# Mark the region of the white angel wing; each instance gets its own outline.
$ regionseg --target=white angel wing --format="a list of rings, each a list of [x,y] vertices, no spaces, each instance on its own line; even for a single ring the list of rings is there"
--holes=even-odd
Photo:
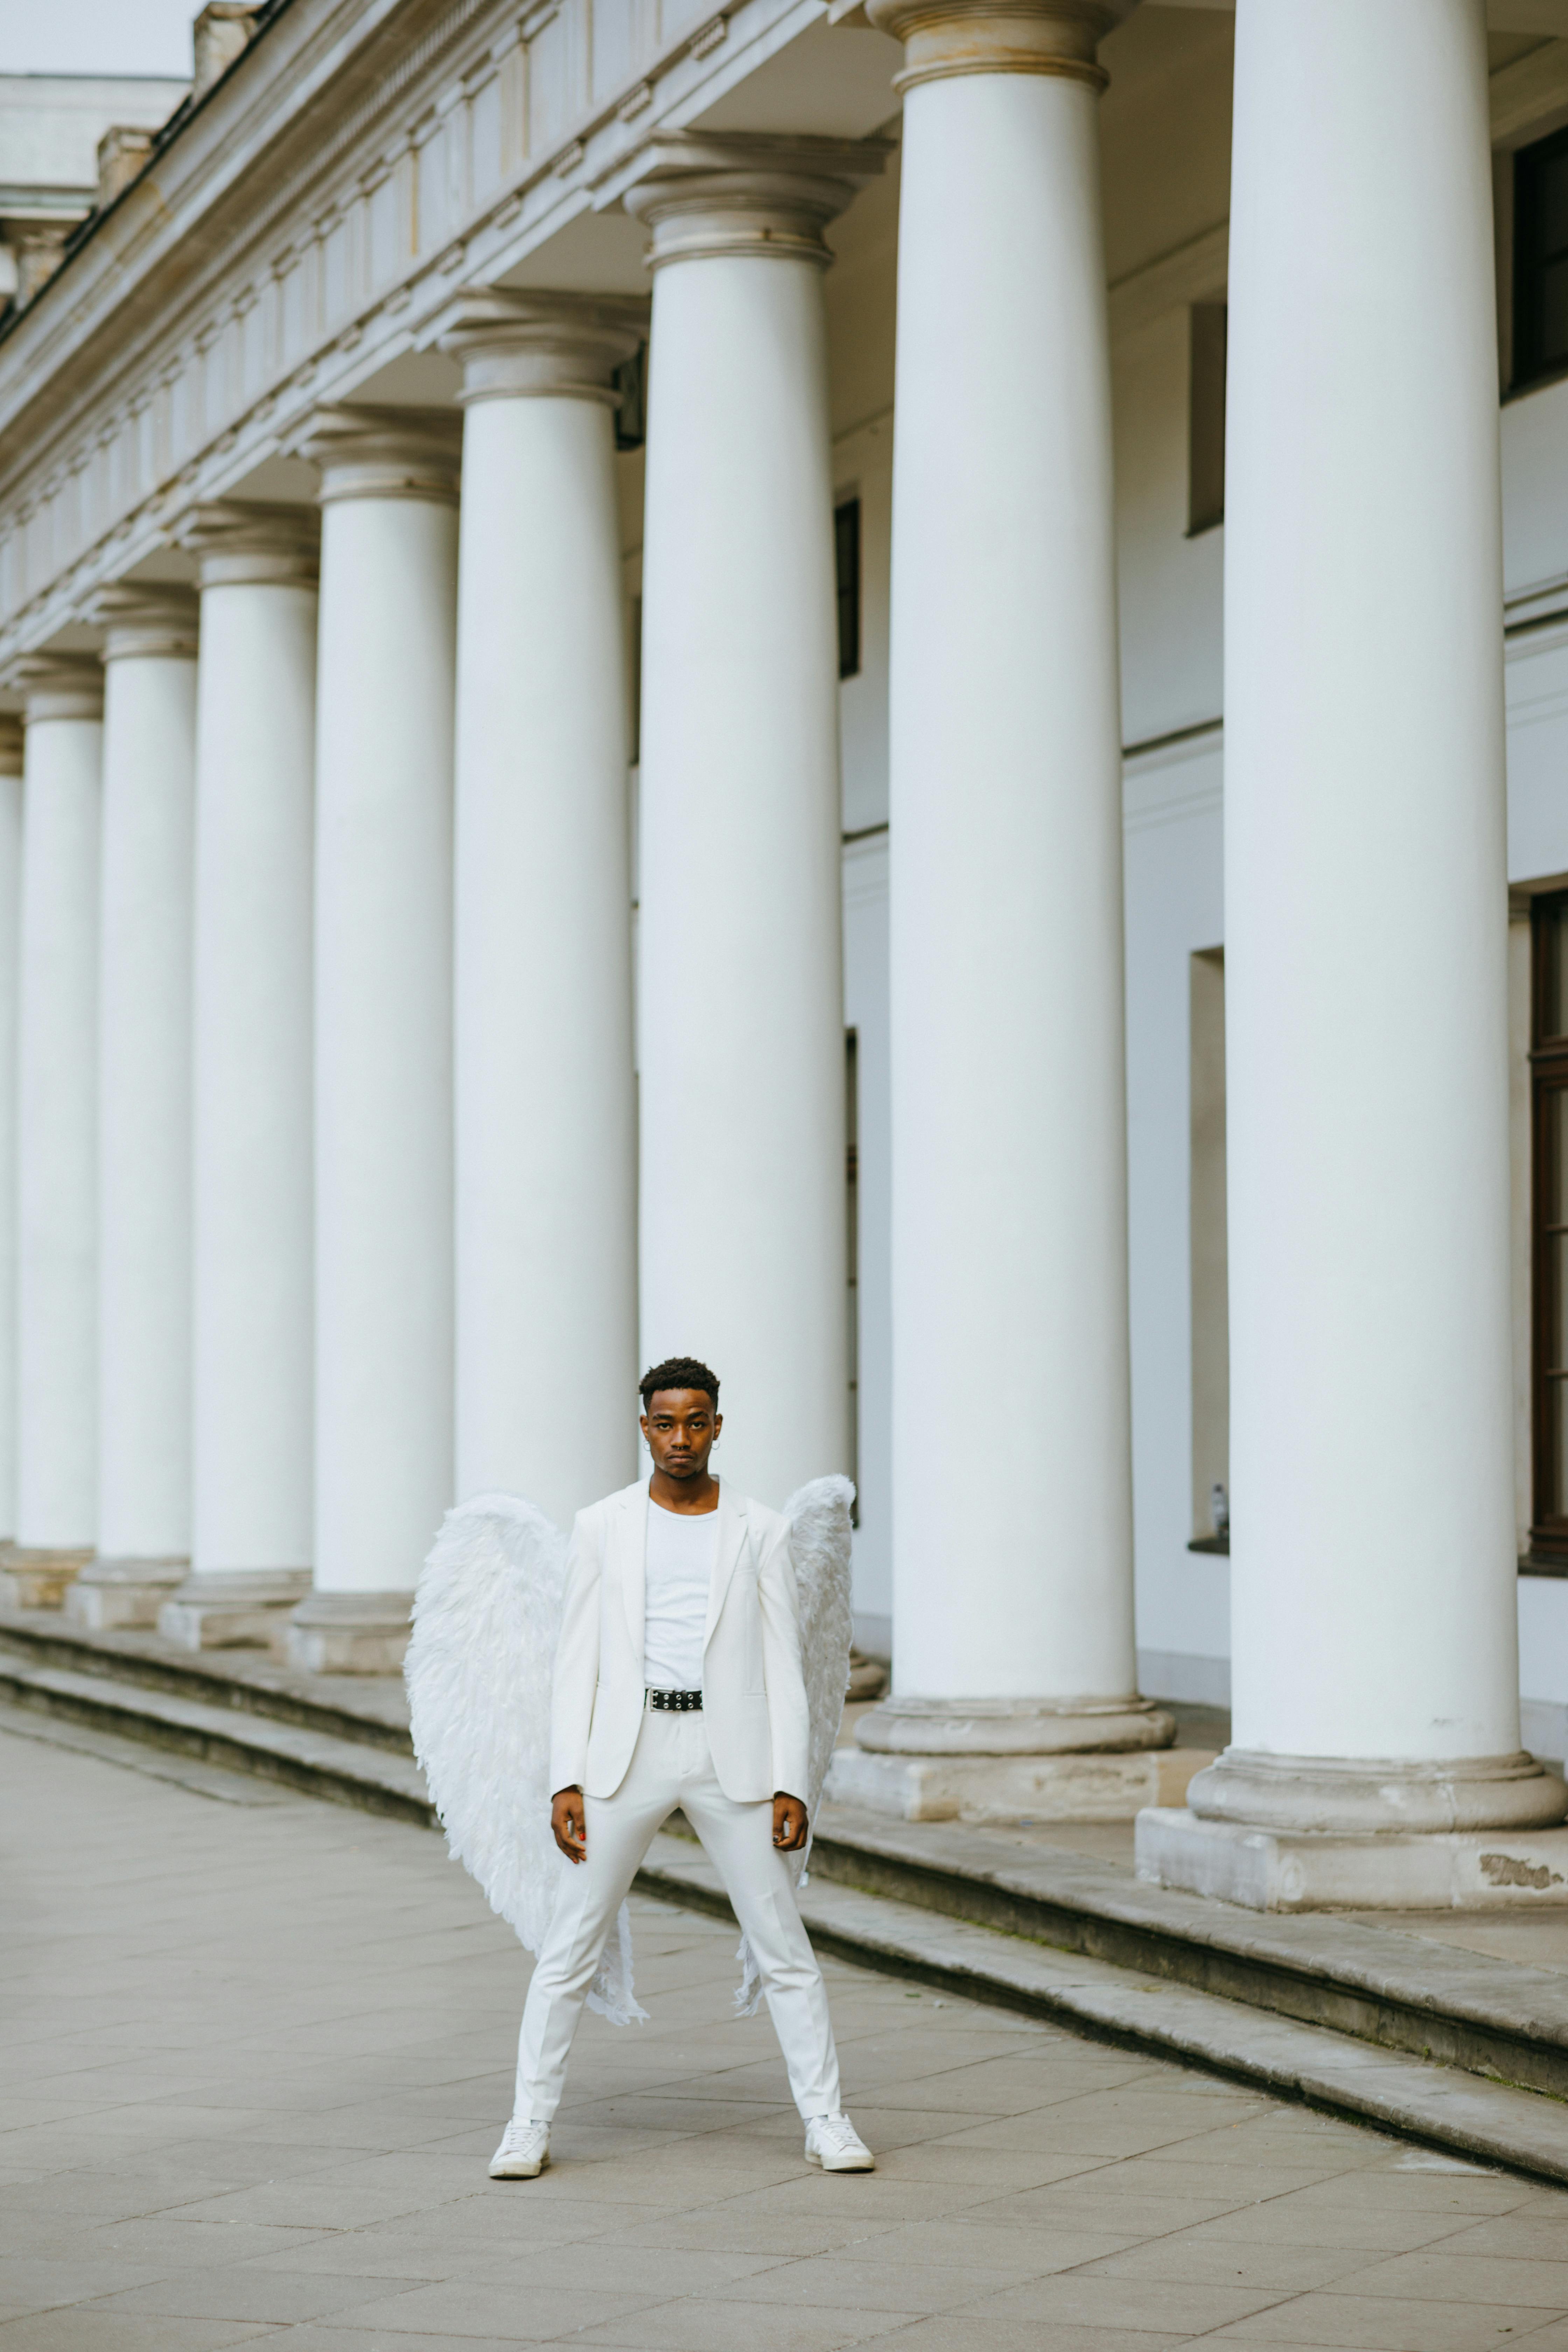
[[[549,1772],[551,1689],[568,1558],[568,1541],[542,1512],[520,1496],[483,1494],[448,1512],[417,1582],[405,1670],[414,1746],[452,1855],[471,1873],[489,1904],[535,1955],[541,1949],[567,1867],[551,1834]],[[588,2001],[617,2023],[645,2017],[633,1994],[629,1920],[624,1907]]]
[[[804,1794],[811,1822],[815,1821],[832,1754],[837,1739],[849,1678],[852,1637],[851,1585],[851,1511],[856,1489],[847,1476],[834,1475],[812,1481],[793,1494],[784,1507],[800,1600],[802,1654],[809,1715],[808,1785]],[[797,1857],[791,1858],[798,1882],[804,1875],[809,1851]]]
[[[799,1597],[802,1659],[809,1717],[807,1787],[802,1793],[813,1825],[838,1733],[849,1679],[852,1621],[850,1602],[853,1482],[836,1473],[807,1483],[793,1494],[784,1506]],[[737,1955],[742,1976],[734,1998],[741,2014],[754,2014],[761,1993],[760,1976],[747,1939],[742,1936]],[[813,1832],[809,1826],[805,1849],[786,1858],[797,1885],[804,1883]]]
[[[568,1545],[559,1530],[536,1507],[511,1496],[488,1493],[448,1512],[417,1582],[405,1672],[415,1748],[451,1853],[472,1874],[490,1905],[533,1953],[542,1947],[565,1865],[550,1834],[548,1770],[552,1666],[559,1632]]]

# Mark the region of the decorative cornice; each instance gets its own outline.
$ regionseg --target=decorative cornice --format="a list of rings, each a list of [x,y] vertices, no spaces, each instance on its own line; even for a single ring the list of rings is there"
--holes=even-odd
[[[401,409],[347,404],[320,408],[293,447],[321,470],[321,503],[363,499],[416,499],[452,504],[458,500],[461,443],[460,418],[450,410]]]
[[[476,289],[463,293],[431,323],[423,339],[460,360],[464,373],[459,404],[510,397],[578,397],[614,406],[619,398],[610,381],[614,369],[632,355],[647,331],[649,306],[647,299]]]
[[[307,0],[277,15],[266,45],[207,97],[42,296],[6,331],[0,392],[0,665],[79,623],[94,593],[166,549],[178,520],[196,504],[229,499],[291,446],[321,403],[345,400],[417,346],[464,281],[510,284],[536,274],[529,260],[582,204],[618,208],[620,181],[640,177],[658,121],[695,112],[704,84],[769,51],[798,13],[797,0],[723,0],[721,12],[694,28],[663,29],[656,11],[638,9],[624,80],[600,90],[590,83],[593,0]],[[548,85],[531,76],[527,48],[537,38],[552,47]],[[574,146],[583,152],[582,171],[564,187],[552,168]],[[654,99],[628,122],[620,108],[646,84]]]
[[[691,132],[657,133],[638,153],[631,178],[620,185],[621,201],[629,213],[650,226],[655,236],[647,265],[654,269],[676,261],[725,255],[803,259],[825,268],[833,258],[823,232],[867,183],[880,175],[892,147],[891,141]]]
[[[900,92],[925,81],[981,73],[1049,76],[1079,80],[1099,93],[1110,79],[1097,58],[1098,43],[1127,10],[1122,0],[866,0],[866,16],[875,28],[904,42],[906,65],[892,85]]]

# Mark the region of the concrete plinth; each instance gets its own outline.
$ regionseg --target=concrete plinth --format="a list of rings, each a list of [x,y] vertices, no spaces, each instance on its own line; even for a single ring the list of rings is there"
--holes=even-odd
[[[1138,1876],[1256,1910],[1299,1911],[1338,1908],[1399,1910],[1475,1908],[1568,1901],[1568,1829],[1350,1835],[1259,1829],[1234,1822],[1202,1820],[1186,1809],[1152,1808],[1139,1814],[1134,1836]]]
[[[0,1546],[0,1604],[16,1609],[54,1609],[62,1607],[68,1590],[84,1566],[93,1559],[92,1548],[78,1549],[31,1548],[7,1542]]]
[[[830,1801],[913,1822],[957,1819],[978,1822],[1128,1820],[1146,1809],[1180,1803],[1191,1777],[1213,1761],[1212,1752],[1170,1748],[1121,1752],[995,1755],[873,1753],[858,1747],[839,1748],[832,1759],[824,1794]]]
[[[289,1622],[288,1612],[310,1592],[311,1574],[309,1569],[205,1572],[187,1577],[174,1597],[165,1601],[157,1613],[157,1630],[167,1642],[191,1651],[236,1646],[283,1649]]]
[[[410,1634],[411,1592],[400,1591],[313,1593],[294,1610],[287,1626],[287,1654],[289,1664],[301,1671],[321,1674],[395,1674],[400,1672]]]
[[[64,1595],[65,1614],[74,1624],[94,1631],[157,1626],[160,1609],[185,1581],[189,1572],[189,1559],[172,1558],[94,1559],[81,1570]]]

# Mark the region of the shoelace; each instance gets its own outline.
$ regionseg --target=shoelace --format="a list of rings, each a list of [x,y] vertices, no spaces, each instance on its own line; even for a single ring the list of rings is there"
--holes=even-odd
[[[849,2145],[857,2137],[847,2118],[823,2117],[819,2121],[818,2127],[841,2148]]]
[[[539,2135],[542,2127],[531,2122],[519,2122],[514,2119],[507,2126],[503,2139],[502,2153],[516,2153],[526,2141]]]

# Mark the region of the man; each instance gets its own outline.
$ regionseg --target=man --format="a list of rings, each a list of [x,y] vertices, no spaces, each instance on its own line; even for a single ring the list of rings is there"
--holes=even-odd
[[[489,2169],[494,2179],[532,2178],[543,2169],[574,2032],[607,1933],[655,1832],[679,1805],[718,1869],[754,1955],[806,2135],[806,2160],[828,2171],[869,2171],[875,2161],[841,2110],[837,2063],[822,1978],[799,1916],[785,1854],[805,1846],[808,1710],[802,1672],[797,1591],[784,1519],[765,1507],[721,1489],[707,1465],[721,1428],[718,1381],[705,1364],[682,1357],[657,1365],[639,1383],[653,1476],[583,1510],[576,1517],[553,1679],[551,1775],[554,1841],[574,1867],[563,1889],[529,1989],[520,2038],[514,2115]]]

